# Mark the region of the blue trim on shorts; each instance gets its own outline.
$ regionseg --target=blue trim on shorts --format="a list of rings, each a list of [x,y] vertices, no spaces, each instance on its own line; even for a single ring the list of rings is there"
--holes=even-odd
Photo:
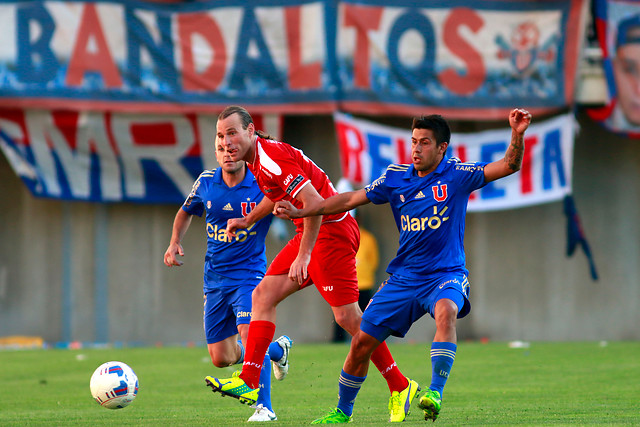
[[[383,326],[375,325],[363,319],[361,319],[360,327],[361,331],[366,333],[381,342],[384,342],[388,337],[392,335],[396,335],[393,330],[387,327]]]
[[[448,299],[452,301],[457,305],[459,314],[464,310],[465,299],[461,291],[455,288],[445,288],[436,296],[432,309],[432,313],[435,308],[436,303],[442,299]]]

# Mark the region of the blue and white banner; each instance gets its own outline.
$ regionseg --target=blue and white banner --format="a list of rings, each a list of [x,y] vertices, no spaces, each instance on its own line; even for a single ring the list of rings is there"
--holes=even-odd
[[[35,196],[59,199],[108,202],[181,203],[190,191],[194,181],[204,169],[210,169],[217,166],[213,147],[214,141],[216,116],[189,114],[156,114],[150,115],[125,113],[0,109],[0,148],[16,173]],[[274,135],[280,134],[279,117],[255,115],[254,120],[258,127]]]
[[[534,112],[553,111],[572,104],[578,56],[588,1],[579,0],[516,1],[512,0],[457,0],[446,2],[431,0],[300,0],[157,2],[114,0],[30,1],[0,0],[0,25],[3,41],[0,45],[0,106],[57,109],[60,105],[77,110],[182,113],[216,113],[229,104],[243,104],[253,113],[326,113],[340,110],[360,113],[413,115],[418,107],[423,113],[434,109],[450,118],[487,119],[501,118],[516,104]]]
[[[571,193],[573,148],[576,125],[573,115],[567,114],[543,122],[531,124],[525,135],[525,153],[521,170],[510,176],[490,183],[471,195],[468,206],[469,211],[485,211],[515,208],[561,200],[564,196]],[[363,186],[371,182],[381,175],[390,163],[411,163],[411,130],[384,126],[368,121],[354,118],[347,114],[335,113],[334,118],[341,157],[342,176],[356,186]],[[502,158],[511,140],[511,128],[473,133],[452,133],[448,154],[459,158],[463,161],[476,161],[491,162]]]

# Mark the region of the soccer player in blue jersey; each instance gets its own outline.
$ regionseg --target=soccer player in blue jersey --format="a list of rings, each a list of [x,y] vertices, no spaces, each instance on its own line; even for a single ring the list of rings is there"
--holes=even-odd
[[[457,349],[456,319],[466,316],[470,310],[468,272],[466,268],[463,242],[467,204],[471,192],[495,180],[512,174],[520,169],[524,152],[524,134],[531,121],[531,115],[524,109],[513,109],[508,116],[512,130],[511,142],[503,158],[491,163],[478,162],[462,163],[458,159],[445,156],[451,135],[448,123],[439,114],[413,119],[411,145],[412,164],[391,164],[381,177],[361,190],[339,194],[299,210],[285,201],[277,202],[274,208],[275,215],[294,218],[343,212],[371,202],[375,204],[389,203],[400,234],[398,252],[387,268],[390,277],[383,283],[364,312],[359,331],[354,336],[339,381],[339,401],[336,409],[311,424],[343,423],[351,421],[354,402],[360,387],[366,377],[371,353],[391,335],[403,337],[413,323],[428,312],[436,321],[436,332],[431,348],[432,375],[430,388],[420,397],[418,405],[424,412],[425,420],[436,420],[441,409],[443,389],[450,373]]]
[[[193,215],[201,216],[206,210],[207,249],[204,268],[204,325],[209,354],[214,365],[219,368],[244,363],[244,353],[252,310],[252,292],[264,276],[266,269],[266,256],[265,239],[273,216],[269,214],[245,230],[237,230],[234,238],[228,236],[226,229],[228,219],[245,216],[252,210],[270,213],[274,204],[264,196],[244,161],[232,161],[220,143],[216,141],[216,157],[220,167],[204,171],[195,182],[191,192],[175,217],[170,244],[164,255],[164,262],[169,267],[183,265],[177,256],[185,256],[180,242],[190,226]],[[260,374],[259,392],[255,412],[247,421],[273,421],[277,419],[271,403],[271,361],[276,379],[283,380],[288,370],[288,356],[292,341],[286,336],[282,336],[269,345]],[[236,340],[239,333],[240,341]]]

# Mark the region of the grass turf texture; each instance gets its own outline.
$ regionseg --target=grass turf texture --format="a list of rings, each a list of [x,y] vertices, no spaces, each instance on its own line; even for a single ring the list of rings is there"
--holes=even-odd
[[[213,394],[202,379],[207,375],[229,377],[234,368],[213,368],[205,348],[164,347],[107,349],[0,351],[0,425],[150,425],[172,425],[245,426],[253,410],[231,398]],[[640,342],[614,342],[602,347],[597,343],[532,343],[530,348],[509,349],[506,343],[463,343],[459,344],[456,361],[445,391],[442,410],[436,425],[639,425],[640,419]],[[337,403],[337,379],[349,346],[342,344],[296,344],[291,353],[291,371],[283,382],[273,381],[272,397],[278,421],[273,424],[301,426],[324,414]],[[118,360],[130,364],[140,379],[139,395],[129,407],[115,411],[102,408],[90,397],[89,380],[95,368],[109,360]],[[353,424],[387,425],[388,387],[372,364],[369,376],[356,402]],[[430,378],[429,344],[391,344],[390,348],[404,374],[418,381],[422,387],[428,387]],[[405,425],[426,425],[415,400]]]

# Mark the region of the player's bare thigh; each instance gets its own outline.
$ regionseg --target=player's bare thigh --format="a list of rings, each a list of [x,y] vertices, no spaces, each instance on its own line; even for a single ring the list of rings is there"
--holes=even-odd
[[[264,277],[260,283],[254,290],[252,296],[252,320],[262,320],[275,321],[275,309],[278,304],[287,297],[300,289],[300,287],[298,283],[289,279],[288,275],[284,274],[282,275],[268,275]]]

